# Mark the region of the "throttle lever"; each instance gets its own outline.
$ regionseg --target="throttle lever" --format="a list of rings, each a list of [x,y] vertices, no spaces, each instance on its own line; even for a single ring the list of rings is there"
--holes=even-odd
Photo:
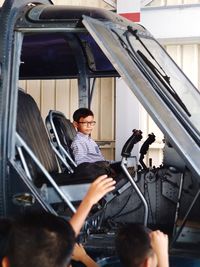
[[[143,144],[140,150],[140,154],[141,154],[139,161],[143,168],[144,169],[148,169],[147,167],[143,161],[144,157],[144,154],[145,156],[147,152],[149,148],[149,147],[155,140],[155,136],[152,132],[151,134],[149,134],[147,139],[146,140]]]
[[[131,156],[131,152],[133,148],[134,145],[142,139],[142,132],[141,130],[137,130],[135,129],[132,131],[133,133],[126,142],[122,149],[121,156],[124,157],[129,157]]]

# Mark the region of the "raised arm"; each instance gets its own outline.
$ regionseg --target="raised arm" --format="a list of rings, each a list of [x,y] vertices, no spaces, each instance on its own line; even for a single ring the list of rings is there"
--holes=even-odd
[[[169,267],[169,263],[168,246],[168,236],[162,232],[158,230],[150,233],[151,243],[151,245],[153,249],[157,256],[158,262],[158,267]]]
[[[92,207],[95,204],[106,194],[111,191],[115,189],[115,185],[116,181],[112,180],[114,179],[106,176],[108,175],[103,175],[99,177],[91,184],[91,185],[86,195],[79,206],[76,212],[71,219],[70,222],[77,236],[79,234],[80,230],[84,223],[84,222]]]
[[[72,254],[72,259],[76,261],[78,261],[82,263],[87,267],[99,267],[99,266],[86,252],[83,246],[81,245],[83,244],[78,244],[76,243],[74,247],[74,250]]]

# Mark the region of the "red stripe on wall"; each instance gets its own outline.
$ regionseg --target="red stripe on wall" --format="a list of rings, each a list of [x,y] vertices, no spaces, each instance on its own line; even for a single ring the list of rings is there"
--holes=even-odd
[[[132,21],[136,22],[140,22],[140,12],[135,12],[137,13],[121,13],[120,15]]]

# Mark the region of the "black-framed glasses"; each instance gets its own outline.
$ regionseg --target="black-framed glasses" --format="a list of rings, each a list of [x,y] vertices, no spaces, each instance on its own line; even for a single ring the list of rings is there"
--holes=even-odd
[[[89,122],[78,122],[79,124],[83,124],[83,125],[88,127],[89,126],[94,126],[96,123],[96,121],[93,121]]]

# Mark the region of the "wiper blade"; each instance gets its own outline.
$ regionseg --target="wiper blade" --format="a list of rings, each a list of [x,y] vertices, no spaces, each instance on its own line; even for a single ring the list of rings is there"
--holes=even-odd
[[[167,76],[163,76],[160,72],[148,58],[139,50],[137,50],[137,52],[138,54],[151,70],[155,75],[158,79],[164,86],[167,90],[173,97],[178,103],[190,118],[191,115],[184,103],[183,103],[181,99],[171,85]]]
[[[118,39],[121,44],[122,47],[126,50],[128,54],[134,62],[135,60],[136,62],[136,58],[135,56],[128,46],[127,44],[121,37],[117,32],[112,29],[110,30],[116,35]],[[132,48],[131,45],[130,47]]]
[[[162,70],[166,77],[166,79],[170,79],[169,75],[168,77],[165,71],[153,55],[150,51],[146,46],[138,35],[137,32],[138,32],[137,28],[136,30],[133,30],[131,26],[127,26],[127,32],[131,33],[134,37],[135,35],[136,41],[137,39],[144,48],[150,56],[157,64],[161,70]],[[128,39],[127,37],[127,39],[129,43],[129,45],[131,45]]]
[[[150,56],[156,63],[157,64],[164,74],[164,76],[155,65],[139,50],[137,52],[143,60],[149,67],[153,72],[159,80],[165,87],[168,91],[174,98],[183,109],[190,118],[191,115],[184,103],[183,103],[181,99],[173,88],[170,83],[170,78],[166,73],[162,67],[153,55],[142,41],[138,34],[137,35],[138,30],[133,30],[131,26],[128,26],[127,28],[127,32],[131,33],[140,43],[144,48]],[[130,47],[132,47],[132,45],[130,43],[127,36],[127,40],[129,43]]]
[[[166,75],[165,71],[164,70],[156,60],[148,49],[145,45],[140,39],[137,35],[137,30],[133,30],[132,28],[128,26],[128,31],[132,33],[138,39],[148,53],[153,59],[157,64],[161,70],[162,70],[165,75],[163,75],[145,55],[139,50],[137,52],[139,55],[143,60],[149,67],[162,84],[163,84],[168,91],[174,98],[183,109],[189,117],[191,115],[184,103],[183,103],[181,99],[173,88],[170,83],[170,77]],[[112,32],[116,35],[122,46],[127,52],[131,58],[135,63],[137,62],[137,58],[136,57],[135,52],[132,46],[128,40],[127,35],[126,38],[128,42],[128,46],[127,44],[116,31],[112,30]],[[124,34],[126,35],[126,31]]]

